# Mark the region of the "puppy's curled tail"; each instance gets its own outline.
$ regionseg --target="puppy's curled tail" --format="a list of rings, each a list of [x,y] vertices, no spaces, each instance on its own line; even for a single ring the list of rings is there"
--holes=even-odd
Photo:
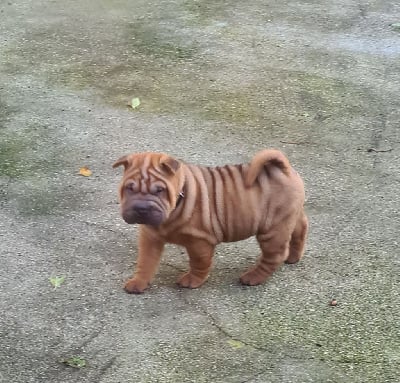
[[[259,152],[255,154],[249,165],[245,179],[245,183],[248,188],[252,186],[263,169],[267,169],[271,167],[276,167],[280,169],[285,175],[289,176],[291,172],[291,166],[288,160],[284,154],[280,151],[275,149],[267,149]]]

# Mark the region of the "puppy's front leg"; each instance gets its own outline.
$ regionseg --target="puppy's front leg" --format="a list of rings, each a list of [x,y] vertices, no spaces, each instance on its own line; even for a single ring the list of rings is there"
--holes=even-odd
[[[159,265],[163,249],[164,249],[165,242],[143,225],[140,225],[139,234],[139,248],[136,267],[133,277],[126,282],[124,286],[125,291],[129,293],[140,294],[149,286],[156,272]]]
[[[189,256],[190,266],[190,270],[181,277],[178,281],[178,285],[182,287],[189,288],[195,288],[199,287],[207,280],[209,272],[212,262],[212,257],[214,252],[215,246],[203,240],[196,240],[192,239],[190,243],[185,246],[187,250]]]

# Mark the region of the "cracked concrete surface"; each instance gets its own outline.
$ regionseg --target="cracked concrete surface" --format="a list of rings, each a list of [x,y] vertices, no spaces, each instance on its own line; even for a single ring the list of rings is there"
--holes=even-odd
[[[396,0],[280,1],[140,1],[19,1],[0,2],[0,285],[0,382],[254,382],[397,382],[400,371],[399,288],[398,232],[400,228],[399,209],[400,33],[394,25],[400,21],[400,6]],[[146,150],[165,151],[191,162],[210,165],[248,161],[254,152],[267,146],[283,149],[305,180],[311,229],[305,257],[298,265],[285,265],[263,286],[248,289],[237,284],[239,274],[255,261],[258,251],[255,240],[219,245],[210,279],[200,290],[178,290],[174,281],[187,267],[187,260],[180,247],[168,246],[154,285],[142,296],[129,296],[121,290],[122,283],[133,271],[136,249],[136,228],[125,225],[119,216],[116,191],[120,173],[111,169],[111,163],[123,153]],[[72,356],[84,358],[88,365],[80,370],[64,365],[61,361]],[[48,281],[52,276],[65,276],[65,282],[55,290]],[[141,106],[133,112],[126,105],[133,96],[141,98]],[[89,166],[94,174],[86,179],[76,174],[81,166]],[[334,297],[339,305],[328,306]]]

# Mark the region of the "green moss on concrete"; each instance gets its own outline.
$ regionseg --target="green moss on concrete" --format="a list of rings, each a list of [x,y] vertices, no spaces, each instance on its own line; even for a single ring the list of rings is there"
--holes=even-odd
[[[358,88],[354,85],[337,79],[302,73],[293,73],[290,83],[297,91],[298,99],[302,105],[305,111],[322,111],[328,114],[352,114],[359,114],[363,106],[363,101],[366,101],[366,94],[365,90]]]
[[[174,29],[171,28],[171,35],[160,34],[148,20],[137,20],[134,22],[128,23],[125,28],[125,32],[124,39],[127,45],[123,44],[125,49],[131,49],[131,52],[143,56],[151,57],[155,59],[166,59],[170,61],[174,61],[189,60],[193,58],[197,48],[193,45],[185,41],[174,36]]]
[[[54,214],[67,207],[73,210],[79,202],[80,198],[74,190],[65,185],[59,185],[59,179],[57,175],[64,167],[64,160],[62,154],[56,143],[53,144],[53,138],[49,127],[36,125],[26,127],[19,132],[12,132],[6,128],[2,130],[3,135],[0,141],[0,177],[3,181],[2,191],[0,195],[0,200],[4,203],[8,201],[13,201],[22,216],[35,216]]]
[[[366,90],[340,80],[270,66],[266,61],[264,68],[258,62],[258,71],[242,82],[225,81],[223,73],[231,68],[216,67],[215,60],[217,53],[206,54],[192,35],[186,38],[174,29],[175,22],[181,28],[190,26],[193,18],[187,17],[187,13],[195,18],[211,20],[218,14],[229,11],[229,2],[184,2],[185,11],[177,21],[166,12],[166,16],[134,18],[129,21],[119,21],[118,28],[112,33],[104,34],[100,42],[83,26],[80,32],[63,29],[58,25],[52,30],[30,32],[29,44],[19,46],[7,52],[14,64],[5,69],[12,73],[35,70],[44,72],[44,76],[51,84],[79,90],[89,88],[95,90],[103,98],[104,102],[118,108],[127,108],[132,97],[139,97],[142,105],[133,113],[185,114],[203,119],[222,121],[228,125],[251,126],[264,130],[274,124],[282,125],[291,120],[296,124],[318,124],[318,118],[326,118],[330,116],[359,114],[367,96]],[[219,44],[231,41],[233,37],[218,36]],[[246,60],[237,67],[246,74]],[[232,26],[227,26],[224,33],[236,33]],[[253,48],[254,60],[257,56],[257,48]]]
[[[23,153],[26,148],[27,142],[23,138],[17,137],[10,138],[12,137],[3,136],[0,142],[0,176],[6,176],[12,178],[19,177],[27,173],[27,164],[23,162]]]
[[[328,305],[328,300],[309,302],[297,311],[292,305],[302,302],[282,302],[266,308],[257,307],[242,316],[240,331],[244,341],[256,348],[269,351],[284,358],[292,358],[302,360],[316,360],[341,367],[349,380],[338,381],[351,381],[352,375],[356,381],[394,381],[395,377],[394,371],[398,368],[400,357],[398,346],[400,342],[400,334],[396,325],[395,312],[393,308],[393,279],[382,280],[380,275],[372,273],[361,275],[358,282],[360,293],[355,289],[344,294],[340,297],[338,306],[332,307]]]
[[[5,129],[5,125],[7,121],[15,112],[15,108],[10,107],[7,103],[2,101],[2,96],[0,93],[0,135],[2,135],[2,133]]]
[[[229,1],[225,1],[197,0],[193,1],[187,0],[183,2],[184,9],[192,16],[192,20],[197,23],[202,25],[210,23],[218,17],[224,16],[231,9],[235,6],[235,2]]]
[[[41,156],[41,148],[48,143],[49,138],[48,127],[35,125],[32,125],[27,127],[20,132],[11,132],[7,129],[3,129],[2,134],[2,138],[0,141],[0,176],[4,176],[12,178],[20,178],[33,176],[43,174],[48,174],[55,171],[61,167],[60,160],[50,148],[49,152],[54,154],[52,155]]]
[[[215,382],[245,381],[244,377],[248,379],[253,376],[256,376],[272,367],[273,363],[269,362],[260,363],[260,355],[252,349],[245,346],[239,349],[232,347],[229,343],[227,338],[216,329],[203,324],[198,324],[198,334],[186,338],[184,343],[173,341],[170,343],[160,342],[153,347],[149,354],[150,358],[154,358],[155,363],[160,367],[156,368],[147,376],[145,381],[158,381],[177,382],[184,382],[195,381],[200,383]],[[194,359],[182,358],[182,355],[194,355]],[[247,371],[242,371],[245,364]],[[162,376],[159,375],[162,370]]]

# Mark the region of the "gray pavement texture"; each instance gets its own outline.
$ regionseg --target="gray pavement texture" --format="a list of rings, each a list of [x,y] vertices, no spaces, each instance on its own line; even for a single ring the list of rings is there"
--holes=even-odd
[[[243,2],[228,0],[114,0],[49,1],[39,0],[1,0],[0,5],[0,344],[0,382],[223,382],[397,382],[400,374],[399,236],[400,137],[400,3],[396,0],[258,0]],[[305,181],[307,192],[306,208],[311,224],[306,254],[300,264],[283,266],[262,287],[244,288],[238,284],[238,275],[256,260],[258,249],[254,239],[219,246],[209,281],[199,290],[180,290],[174,282],[187,267],[187,257],[179,247],[168,246],[155,282],[143,296],[125,295],[121,284],[132,272],[135,260],[137,227],[125,225],[119,215],[117,193],[120,171],[110,169],[115,158],[132,151],[164,151],[190,162],[208,165],[245,162],[261,147],[282,148]],[[79,369],[65,365],[62,360],[79,356],[87,365]],[[59,288],[53,288],[48,279],[57,276],[66,278]],[[81,166],[87,166],[94,172],[89,178],[77,175]],[[136,111],[126,106],[133,96],[142,99]],[[330,299],[337,299],[337,306],[329,306]]]

